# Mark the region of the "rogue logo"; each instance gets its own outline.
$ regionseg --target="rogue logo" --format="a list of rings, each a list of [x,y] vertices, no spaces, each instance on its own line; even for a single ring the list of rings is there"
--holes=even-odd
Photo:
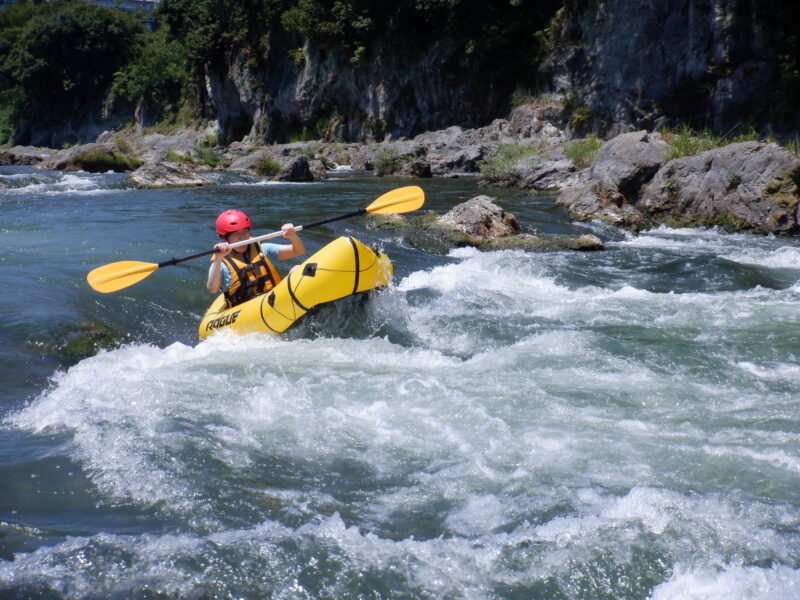
[[[235,312],[225,316],[219,317],[209,322],[206,327],[206,331],[217,329],[230,325],[235,322],[241,310]]]

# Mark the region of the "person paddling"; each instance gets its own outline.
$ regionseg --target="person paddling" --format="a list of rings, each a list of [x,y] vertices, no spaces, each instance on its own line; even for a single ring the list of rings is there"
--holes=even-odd
[[[302,255],[306,250],[292,223],[284,224],[281,229],[283,236],[289,240],[292,245],[255,242],[230,249],[230,245],[250,238],[251,221],[244,212],[237,210],[226,210],[219,215],[216,221],[216,230],[219,236],[226,240],[215,245],[216,252],[213,256],[206,287],[209,292],[216,293],[222,289],[229,306],[235,306],[256,296],[267,292],[280,282],[280,277],[270,259],[277,260],[289,259]]]

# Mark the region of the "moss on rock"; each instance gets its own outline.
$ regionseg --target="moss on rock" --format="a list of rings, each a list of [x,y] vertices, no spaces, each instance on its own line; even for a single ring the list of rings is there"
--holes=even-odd
[[[77,153],[68,160],[66,168],[72,170],[81,170],[94,173],[111,171],[118,172],[123,172],[134,171],[143,164],[141,160],[133,156],[110,150],[94,149]]]

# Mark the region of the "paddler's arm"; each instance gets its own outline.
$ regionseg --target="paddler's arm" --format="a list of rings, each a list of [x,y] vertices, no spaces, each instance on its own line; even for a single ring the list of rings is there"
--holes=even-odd
[[[289,239],[292,245],[281,245],[278,254],[278,259],[287,259],[301,256],[306,251],[303,243],[298,236],[292,223],[287,223],[282,226],[283,237]]]
[[[219,291],[221,282],[221,272],[222,258],[231,252],[228,242],[223,242],[215,245],[215,249],[220,250],[214,256],[207,280],[207,290],[211,293],[216,293]]]

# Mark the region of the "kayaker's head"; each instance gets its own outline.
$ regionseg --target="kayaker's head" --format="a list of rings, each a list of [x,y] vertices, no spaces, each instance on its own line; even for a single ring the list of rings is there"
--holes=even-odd
[[[219,236],[231,244],[248,239],[250,235],[251,222],[248,216],[244,212],[236,210],[226,210],[219,215],[216,221],[216,230]],[[233,249],[241,253],[246,252],[247,246],[241,246]]]

